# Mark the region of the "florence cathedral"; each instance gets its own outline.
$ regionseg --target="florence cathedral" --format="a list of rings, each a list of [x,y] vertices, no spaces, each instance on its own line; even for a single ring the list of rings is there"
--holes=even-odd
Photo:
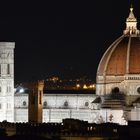
[[[139,62],[140,54],[140,33],[137,27],[137,20],[134,15],[132,6],[131,6],[129,15],[126,21],[126,28],[121,36],[115,41],[111,44],[102,57],[97,70],[96,87],[96,94],[68,93],[63,92],[61,93],[44,93],[42,98],[39,103],[42,104],[42,122],[62,122],[62,119],[69,118],[79,119],[93,123],[112,122],[122,124],[122,125],[127,124],[127,120],[140,120],[140,60]],[[0,121],[17,122],[28,122],[29,108],[29,93],[21,93],[15,92],[14,85],[14,53],[15,43],[11,42],[0,42]]]

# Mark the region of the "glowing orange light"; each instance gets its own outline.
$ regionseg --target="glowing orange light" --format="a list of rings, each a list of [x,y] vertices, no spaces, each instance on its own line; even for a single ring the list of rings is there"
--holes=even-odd
[[[79,88],[80,88],[80,84],[77,84],[76,87]]]
[[[93,88],[94,89],[95,88],[95,84],[93,84],[89,86],[89,88]]]
[[[83,89],[87,89],[87,86],[85,85],[84,84]]]

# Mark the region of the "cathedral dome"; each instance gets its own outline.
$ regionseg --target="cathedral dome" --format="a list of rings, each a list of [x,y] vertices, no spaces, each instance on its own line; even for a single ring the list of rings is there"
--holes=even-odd
[[[123,35],[119,37],[116,41],[113,42],[104,54],[99,64],[97,72],[96,85],[96,94],[99,95],[104,95],[110,93],[111,91],[114,87],[118,87],[122,92],[128,95],[140,95],[140,93],[138,89],[140,89],[140,56],[140,33],[138,29],[137,28],[137,20],[134,15],[133,12],[133,8],[130,8],[130,12],[128,17],[126,20],[126,28],[123,32]]]
[[[112,43],[112,44],[107,50],[103,56],[101,60],[98,68],[97,73],[98,76],[103,75],[112,75],[119,76],[127,74],[140,74],[140,60],[139,62],[140,56],[140,39],[139,30],[137,30],[137,21],[133,13],[133,8],[130,8],[130,12],[129,16],[126,21],[126,30],[124,30],[124,34],[122,36]]]
[[[113,43],[105,53],[102,58],[98,68],[97,75],[114,75],[116,76],[128,74],[140,74],[140,60],[139,62],[140,56],[140,37],[136,36],[129,35],[123,35]]]

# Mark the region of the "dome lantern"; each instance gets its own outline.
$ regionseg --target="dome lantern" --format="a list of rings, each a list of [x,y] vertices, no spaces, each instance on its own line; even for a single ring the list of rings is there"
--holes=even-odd
[[[137,28],[137,20],[134,15],[133,10],[133,8],[131,4],[130,12],[128,18],[126,20],[126,29],[124,30],[124,34],[127,35],[127,34],[132,35],[139,35],[139,30]]]

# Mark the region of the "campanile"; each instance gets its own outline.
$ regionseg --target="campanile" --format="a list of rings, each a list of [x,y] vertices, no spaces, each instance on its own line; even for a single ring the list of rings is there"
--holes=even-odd
[[[10,122],[14,122],[14,53],[15,43],[13,42],[0,42],[0,121],[6,120],[6,121]]]

